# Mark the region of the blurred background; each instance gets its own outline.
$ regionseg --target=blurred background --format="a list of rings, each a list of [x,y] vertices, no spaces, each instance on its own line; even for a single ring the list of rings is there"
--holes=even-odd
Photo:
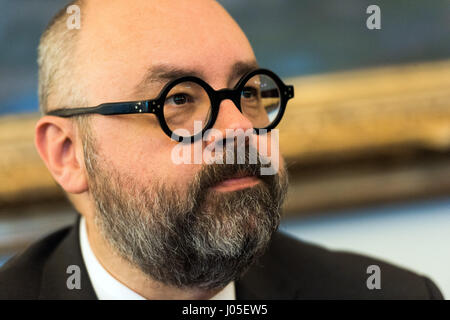
[[[260,64],[280,74],[286,82],[295,85],[295,99],[290,102],[280,128],[281,147],[288,164],[291,184],[281,229],[303,240],[321,244],[329,248],[347,250],[377,257],[429,276],[436,282],[446,297],[450,298],[450,146],[450,2],[446,0],[398,0],[394,1],[332,0],[317,1],[313,0],[221,0],[224,6],[239,23],[251,42]],[[75,214],[39,158],[33,144],[33,129],[38,116],[36,50],[40,35],[50,19],[67,2],[60,0],[0,0],[0,154],[0,264],[46,233],[73,222]],[[367,6],[377,4],[381,10],[381,30],[369,30],[366,26]]]

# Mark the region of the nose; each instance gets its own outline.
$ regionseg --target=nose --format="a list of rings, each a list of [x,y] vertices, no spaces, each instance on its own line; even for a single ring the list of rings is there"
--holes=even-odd
[[[253,129],[253,125],[251,121],[239,110],[237,105],[228,97],[226,97],[226,92],[223,92],[224,95],[222,96],[219,108],[219,112],[215,123],[213,128],[220,130],[224,133],[226,129],[230,129],[234,130],[241,129],[245,131],[249,129]]]

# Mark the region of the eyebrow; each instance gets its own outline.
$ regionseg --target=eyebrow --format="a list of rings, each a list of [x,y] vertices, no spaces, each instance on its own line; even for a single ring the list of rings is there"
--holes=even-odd
[[[160,84],[164,84],[179,78],[189,76],[193,76],[204,79],[205,77],[203,72],[195,69],[183,68],[179,68],[171,65],[161,64],[149,68],[140,82],[135,86],[134,93],[137,95],[142,93],[148,90],[150,86],[156,83]],[[254,60],[249,61],[239,61],[233,64],[228,75],[228,87],[231,87],[232,82],[240,78],[247,73],[259,68],[258,63]]]

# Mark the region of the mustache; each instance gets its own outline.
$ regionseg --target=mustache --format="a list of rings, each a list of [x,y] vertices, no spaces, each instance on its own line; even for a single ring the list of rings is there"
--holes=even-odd
[[[264,157],[264,161],[260,161],[262,157],[254,146],[247,141],[245,145],[245,153],[241,152],[237,152],[237,145],[234,143],[234,150],[229,150],[224,147],[223,152],[219,153],[222,155],[222,163],[214,163],[204,165],[197,175],[195,180],[201,189],[205,190],[214,186],[228,179],[252,176],[257,177],[267,184],[272,184],[276,175],[261,175],[261,168],[270,167],[271,163],[268,158]],[[230,163],[226,163],[226,159],[230,159],[234,160]]]

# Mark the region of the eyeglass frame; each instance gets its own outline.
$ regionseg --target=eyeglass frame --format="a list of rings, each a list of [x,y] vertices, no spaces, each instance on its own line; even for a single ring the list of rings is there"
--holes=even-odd
[[[244,74],[233,89],[226,88],[215,90],[205,81],[197,77],[191,76],[187,76],[175,79],[165,84],[156,98],[147,100],[128,101],[118,102],[103,103],[93,107],[71,108],[66,108],[49,111],[46,115],[57,116],[66,118],[80,115],[91,114],[111,115],[130,114],[148,113],[156,115],[161,128],[168,137],[179,142],[193,142],[204,135],[206,131],[212,128],[216,122],[222,100],[230,99],[242,114],[241,102],[241,93],[246,83],[255,75],[267,75],[274,81],[278,87],[280,95],[280,109],[275,119],[267,127],[261,128],[252,128],[258,135],[262,129],[269,131],[276,127],[283,117],[288,100],[294,97],[294,87],[291,85],[287,85],[273,72],[267,69],[257,69]],[[180,136],[174,133],[167,125],[164,115],[164,111],[165,101],[169,92],[173,87],[182,82],[193,82],[199,84],[207,93],[211,102],[211,115],[207,123],[200,132],[191,136],[187,137]]]

